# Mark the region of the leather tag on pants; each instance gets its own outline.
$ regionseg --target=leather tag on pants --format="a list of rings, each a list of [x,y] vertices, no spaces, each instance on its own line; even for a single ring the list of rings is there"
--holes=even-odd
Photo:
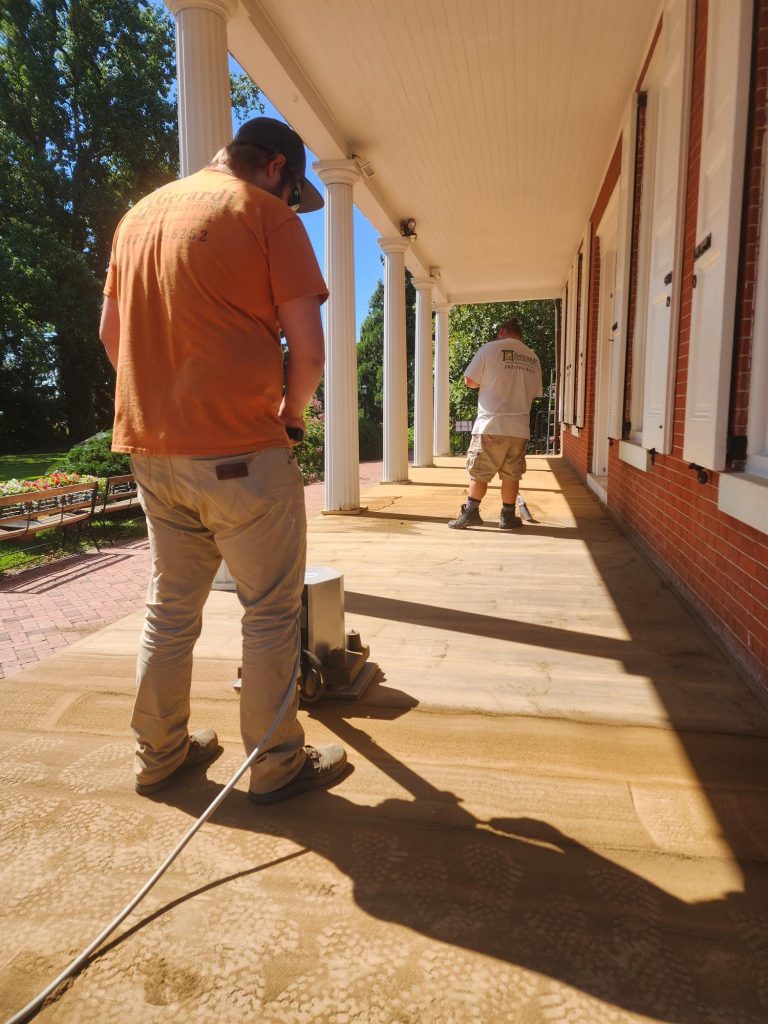
[[[247,462],[239,462],[237,463],[229,463],[221,464],[216,466],[216,475],[218,480],[228,480],[247,477],[249,472]]]

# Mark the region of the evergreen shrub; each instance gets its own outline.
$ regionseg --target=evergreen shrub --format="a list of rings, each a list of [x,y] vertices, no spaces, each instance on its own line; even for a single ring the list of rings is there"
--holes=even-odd
[[[112,430],[106,430],[90,437],[76,445],[58,461],[56,469],[65,472],[85,474],[101,478],[131,473],[130,460],[128,454],[111,452]]]

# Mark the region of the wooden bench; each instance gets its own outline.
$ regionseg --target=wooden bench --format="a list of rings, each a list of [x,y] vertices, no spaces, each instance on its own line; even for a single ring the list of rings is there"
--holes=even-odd
[[[83,524],[88,525],[94,545],[99,548],[91,523],[98,495],[98,481],[91,483],[79,483],[22,494],[0,496],[0,542],[5,541],[23,542],[41,531],[52,529],[68,529],[77,525],[79,534]]]
[[[112,514],[130,510],[142,514],[143,509],[138,500],[138,488],[135,478],[131,473],[107,478],[104,493],[99,499],[98,506],[96,512],[96,518],[101,519]]]

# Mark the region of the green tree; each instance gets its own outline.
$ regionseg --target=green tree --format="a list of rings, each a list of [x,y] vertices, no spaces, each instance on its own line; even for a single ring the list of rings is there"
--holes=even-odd
[[[73,442],[111,425],[114,377],[97,337],[101,295],[115,225],[136,200],[177,175],[177,118],[174,98],[175,54],[173,22],[168,13],[146,0],[4,0],[0,15],[0,381],[3,414],[0,425],[4,440],[20,440],[24,435],[64,433]],[[241,76],[232,83],[239,113],[258,107],[258,89]]]
[[[360,337],[357,349],[358,380],[361,413],[365,419],[379,423],[383,420],[383,363],[384,341],[384,282],[379,281],[370,298],[367,316],[361,325]],[[415,363],[415,301],[416,293],[412,283],[412,275],[406,270],[405,275],[407,380],[408,396],[409,422],[412,424]]]
[[[553,300],[537,300],[454,306],[450,313],[450,421],[474,419],[477,409],[477,392],[467,388],[464,382],[464,371],[478,348],[495,337],[498,324],[509,318],[516,317],[521,323],[524,342],[536,352],[541,363],[544,389],[546,394],[555,360],[555,304]],[[543,403],[547,399],[540,399],[537,404]]]

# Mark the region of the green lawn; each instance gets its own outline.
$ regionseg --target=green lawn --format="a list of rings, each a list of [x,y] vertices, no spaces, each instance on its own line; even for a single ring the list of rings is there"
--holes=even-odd
[[[12,479],[36,479],[55,467],[56,463],[65,453],[66,449],[61,451],[14,453],[0,455],[0,483]]]
[[[29,544],[10,542],[3,543],[0,549],[0,579],[7,572],[15,572],[45,564],[93,547],[89,531],[84,528],[79,538],[73,530],[52,529],[33,536]],[[147,536],[146,520],[142,516],[134,519],[114,518],[106,524],[99,522],[93,524],[94,531],[102,550],[110,551],[110,542],[137,540]]]

